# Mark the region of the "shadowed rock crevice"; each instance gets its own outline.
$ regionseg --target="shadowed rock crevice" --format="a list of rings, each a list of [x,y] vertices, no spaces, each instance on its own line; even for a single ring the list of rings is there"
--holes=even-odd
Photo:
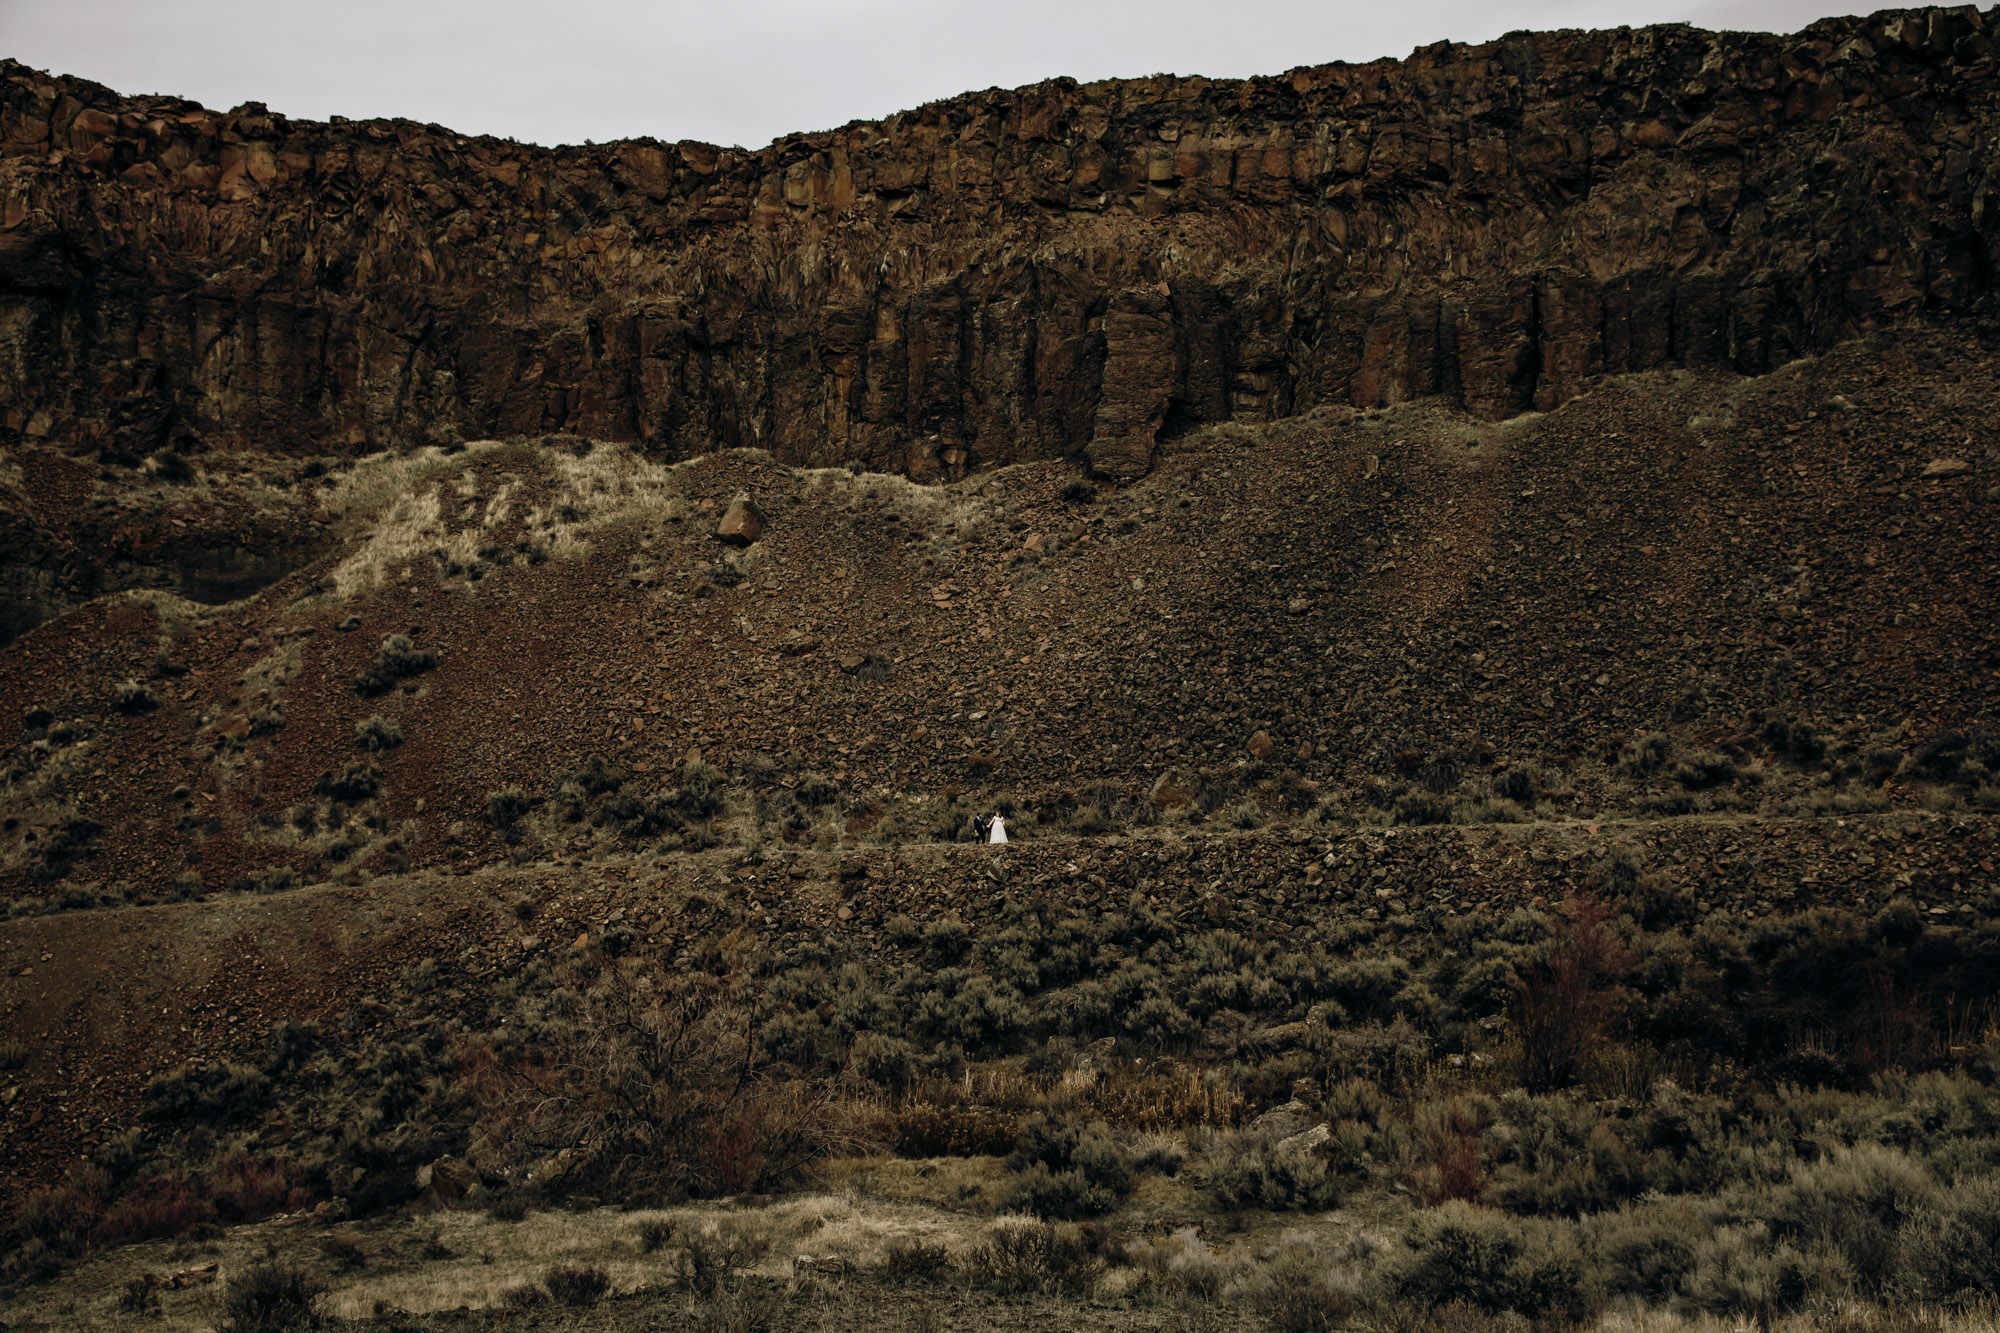
[[[48,448],[30,445],[7,455],[19,485],[0,484],[0,646],[91,598],[132,590],[163,591],[202,605],[215,606],[250,597],[324,554],[328,539],[290,475],[297,468],[282,462],[262,475],[239,457],[235,466],[174,485],[116,465],[92,471]]]
[[[93,597],[131,589],[165,590],[202,605],[221,605],[247,597],[273,584],[318,555],[316,549],[210,546],[191,540],[184,548],[156,550],[150,559],[94,562],[78,551],[22,549],[0,554],[0,646]]]

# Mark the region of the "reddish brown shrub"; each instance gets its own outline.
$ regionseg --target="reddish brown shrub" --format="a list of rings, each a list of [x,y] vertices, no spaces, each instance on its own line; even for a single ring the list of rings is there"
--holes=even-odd
[[[103,1211],[110,1188],[109,1179],[101,1169],[87,1165],[72,1172],[62,1185],[34,1191],[27,1196],[16,1219],[16,1230],[25,1238],[39,1239],[50,1251],[60,1255],[73,1255],[82,1252],[90,1233]]]
[[[105,1210],[90,1234],[92,1246],[112,1246],[180,1235],[215,1217],[215,1210],[201,1192],[183,1175],[169,1173],[150,1176],[133,1182]]]
[[[1626,1000],[1622,983],[1634,965],[1634,956],[1613,929],[1606,906],[1594,896],[1583,894],[1566,905],[1566,922],[1543,961],[1527,969],[1516,990],[1510,1016],[1519,1048],[1522,1081],[1531,1092],[1544,1092],[1574,1084],[1591,1055],[1603,1045]]]
[[[1893,973],[1880,965],[1869,970],[1869,1002],[1856,1014],[1853,1042],[1855,1061],[1862,1071],[1872,1074],[1891,1069],[1914,1070],[1928,1061],[1937,1044],[1932,1028],[1929,1004],[1920,989],[1898,985]]]
[[[201,1182],[218,1216],[226,1222],[254,1221],[311,1204],[311,1195],[299,1181],[296,1168],[290,1163],[274,1158],[257,1158],[239,1150],[222,1155]]]
[[[1481,1116],[1454,1097],[1442,1112],[1421,1127],[1428,1162],[1419,1168],[1411,1182],[1412,1194],[1428,1207],[1452,1199],[1476,1202],[1483,1197],[1490,1177],[1478,1147],[1484,1127]]]
[[[702,973],[667,977],[629,961],[576,988],[586,999],[565,1024],[536,1045],[463,1052],[461,1064],[481,1115],[480,1134],[528,1162],[568,1149],[567,1175],[550,1184],[676,1197],[769,1188],[829,1151],[860,1147],[860,1122],[837,1091],[837,1081],[795,1078],[768,1061],[760,1040],[764,1015],[760,998],[743,985]]]
[[[965,1156],[986,1154],[999,1155],[1012,1150],[1025,1116],[1019,1111],[999,1107],[957,1104],[941,1105],[929,1100],[911,1100],[896,1112],[894,1133],[898,1154],[907,1157]]]

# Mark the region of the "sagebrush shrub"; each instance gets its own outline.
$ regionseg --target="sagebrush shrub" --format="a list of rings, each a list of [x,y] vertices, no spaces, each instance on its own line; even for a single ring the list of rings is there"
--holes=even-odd
[[[371,663],[358,674],[354,682],[355,690],[365,696],[383,695],[409,677],[431,670],[437,664],[437,653],[418,648],[407,635],[395,634],[383,639]]]
[[[1532,762],[1520,762],[1509,766],[1493,780],[1492,787],[1494,794],[1503,799],[1523,805],[1532,805],[1540,790],[1540,767]]]
[[[1090,1179],[1079,1169],[1053,1170],[1038,1161],[1015,1175],[1006,1195],[1006,1210],[1061,1220],[1074,1220],[1102,1215],[1116,1207],[1117,1196],[1112,1190]]]
[[[923,929],[921,937],[925,948],[933,961],[941,964],[957,962],[970,946],[972,935],[969,926],[952,913],[935,921]]]
[[[1667,734],[1655,731],[1642,734],[1627,743],[1620,749],[1617,760],[1617,769],[1626,776],[1640,777],[1650,775],[1665,766],[1675,750],[1674,741]]]
[[[1008,1194],[1008,1207],[1040,1217],[1095,1217],[1118,1206],[1118,1196],[1132,1188],[1132,1162],[1106,1125],[1035,1115],[1025,1122],[1007,1164],[1019,1174]]]
[[[1893,1282],[1901,1266],[1908,1225],[1919,1216],[1937,1210],[1940,1188],[1927,1170],[1898,1150],[1874,1144],[1837,1148],[1826,1160],[1797,1167],[1789,1185],[1770,1197],[1768,1221],[1775,1236],[1790,1239],[1800,1246],[1839,1254],[1870,1294],[1879,1294],[1884,1284]]]
[[[1252,1262],[1236,1247],[1215,1248],[1204,1242],[1193,1227],[1185,1227],[1158,1241],[1136,1246],[1132,1253],[1133,1265],[1167,1288],[1211,1300],[1220,1297],[1226,1289],[1243,1283],[1254,1270]]]
[[[1674,765],[1669,774],[1670,778],[1688,790],[1706,790],[1735,781],[1739,775],[1739,768],[1732,759],[1720,753],[1711,751],[1698,751]]]
[[[223,1294],[221,1333],[291,1333],[295,1330],[320,1328],[325,1323],[319,1307],[326,1285],[299,1269],[278,1264],[253,1266],[228,1282]]]
[[[277,893],[286,892],[298,887],[301,881],[297,871],[289,866],[274,866],[254,877],[254,888],[259,893]]]
[[[595,1303],[607,1293],[610,1287],[610,1276],[601,1268],[585,1265],[560,1264],[551,1267],[544,1275],[542,1285],[556,1302],[571,1306],[582,1306]]]
[[[362,748],[374,752],[383,752],[400,745],[404,739],[402,729],[396,720],[377,713],[355,725],[355,743]]]
[[[1652,1303],[1664,1303],[1676,1295],[1684,1279],[1694,1270],[1698,1257],[1697,1240],[1706,1227],[1699,1215],[1689,1208],[1628,1207],[1600,1219],[1595,1248],[1599,1257],[1598,1270],[1607,1290],[1614,1295],[1633,1295]]]
[[[1116,831],[1117,825],[1099,805],[1089,804],[1078,808],[1070,818],[1070,830],[1080,836],[1098,836]]]
[[[1468,1017],[1499,1013],[1507,1007],[1519,985],[1519,976],[1513,963],[1507,957],[1495,955],[1476,961],[1460,975],[1452,994],[1453,1001]]]
[[[986,1241],[974,1247],[965,1257],[964,1268],[972,1283],[1007,1293],[1080,1295],[1092,1286],[1102,1263],[1092,1252],[1081,1229],[1074,1224],[1043,1222],[1003,1222],[992,1229]]]
[[[201,1124],[221,1127],[258,1113],[269,1093],[270,1081],[261,1070],[242,1064],[192,1062],[155,1076],[145,1086],[146,1115],[149,1120],[178,1125]]]
[[[489,793],[485,801],[485,813],[488,821],[495,829],[504,830],[513,828],[529,811],[531,804],[527,794],[516,786],[509,786]]]
[[[59,879],[68,874],[76,861],[83,858],[91,852],[103,827],[97,821],[83,816],[71,816],[58,822],[44,837],[35,878],[45,881]]]
[[[801,777],[793,794],[800,804],[810,809],[819,809],[831,804],[838,798],[840,790],[839,785],[831,779],[815,773],[807,773]]]
[[[1899,1279],[1884,1285],[1892,1292],[1903,1293],[1922,1300],[1957,1304],[1977,1299],[1991,1299],[2000,1289],[2000,1176],[1991,1175],[1962,1182],[1915,1207],[1901,1234],[1903,1262]]]
[[[1462,1301],[1487,1311],[1513,1311],[1531,1318],[1547,1315],[1581,1316],[1593,1305],[1588,1263],[1571,1225],[1498,1214],[1455,1200],[1418,1214],[1408,1225],[1403,1238],[1408,1252],[1392,1273],[1391,1285],[1399,1297],[1430,1308]]]
[[[1451,803],[1451,822],[1458,825],[1514,824],[1529,822],[1529,814],[1513,801],[1501,798],[1483,799],[1456,798]]]
[[[151,711],[159,707],[159,700],[149,684],[134,679],[126,679],[116,686],[114,692],[114,703],[118,711],[129,714]]]
[[[625,770],[607,762],[601,755],[593,753],[587,756],[582,764],[564,779],[565,785],[572,783],[588,796],[597,797],[616,792],[624,786],[628,776]]]
[[[1406,825],[1446,824],[1452,821],[1454,802],[1445,795],[1425,789],[1411,791],[1398,798],[1393,805],[1394,823]]]
[[[354,803],[374,797],[380,791],[380,772],[368,761],[357,761],[346,764],[337,772],[329,771],[321,775],[314,788],[317,793],[339,802]]]
[[[1209,1191],[1216,1206],[1229,1213],[1254,1208],[1274,1210],[1323,1210],[1337,1205],[1338,1189],[1324,1157],[1309,1149],[1281,1146],[1268,1142],[1238,1139],[1227,1148],[1211,1169]]]
[[[849,1067],[859,1077],[887,1091],[900,1092],[909,1086],[916,1073],[916,1063],[910,1042],[870,1030],[857,1032],[849,1051]]]
[[[691,819],[709,819],[722,811],[725,801],[722,772],[714,766],[695,759],[683,765],[673,800],[682,814]]]
[[[1260,1275],[1261,1281],[1252,1287],[1252,1303],[1272,1329],[1280,1333],[1331,1333],[1346,1328],[1361,1304],[1354,1293],[1337,1284],[1338,1278],[1326,1256],[1316,1253],[1311,1243],[1297,1233],[1287,1233]]]
[[[882,1271],[888,1276],[905,1281],[933,1281],[950,1272],[954,1265],[953,1253],[943,1244],[906,1237],[899,1237],[888,1244],[883,1254]]]

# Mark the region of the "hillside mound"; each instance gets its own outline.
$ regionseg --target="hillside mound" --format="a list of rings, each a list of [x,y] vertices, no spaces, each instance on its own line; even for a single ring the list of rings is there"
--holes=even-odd
[[[1433,402],[1192,434],[1142,482],[1103,488],[1059,464],[1024,464],[937,488],[850,470],[797,471],[752,451],[659,465],[619,446],[545,438],[375,456],[300,482],[290,502],[317,515],[323,552],[248,600],[210,610],[158,591],[112,596],[44,626],[5,650],[0,709],[17,720],[0,875],[20,907],[167,897],[446,866],[777,842],[802,846],[962,837],[972,815],[1003,803],[1019,829],[1295,819],[1414,823],[1742,811],[1824,812],[1911,801],[1993,802],[1992,456],[1982,423],[1996,408],[1990,355],[1941,334],[1860,342],[1754,381],[1668,373],[1611,381],[1551,414],[1485,424]],[[716,535],[739,499],[762,514],[757,540],[738,546]],[[205,474],[182,513],[242,486]]]

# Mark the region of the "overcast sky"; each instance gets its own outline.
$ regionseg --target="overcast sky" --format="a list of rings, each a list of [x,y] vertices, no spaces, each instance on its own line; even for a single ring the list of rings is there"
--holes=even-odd
[[[971,89],[1019,86],[1059,75],[1085,80],[1166,72],[1234,78],[1336,60],[1365,61],[1443,39],[1477,42],[1513,30],[1687,21],[1706,27],[1790,32],[1829,12],[1854,12],[1827,0],[1240,0],[532,0],[0,0],[0,53],[33,66],[83,76],[128,93],[173,93],[224,109],[252,99],[301,118],[399,116],[547,144],[647,135],[758,147],[784,133],[874,118]]]

